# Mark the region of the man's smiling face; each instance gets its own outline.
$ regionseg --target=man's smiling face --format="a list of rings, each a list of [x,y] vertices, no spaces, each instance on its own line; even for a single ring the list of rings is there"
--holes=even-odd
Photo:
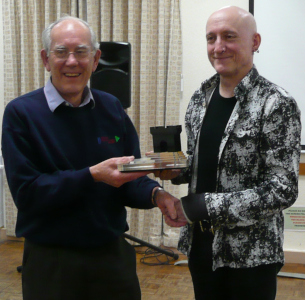
[[[100,53],[99,49],[94,55],[91,43],[91,37],[89,29],[83,24],[75,20],[65,20],[54,26],[51,32],[51,49],[49,57],[44,49],[41,54],[44,64],[47,70],[51,72],[52,82],[54,86],[62,97],[67,101],[77,106],[81,103],[83,91],[92,73],[96,69]],[[70,53],[68,57],[65,59],[57,57],[54,51],[64,51],[71,52],[82,51],[88,49],[88,56],[77,60],[73,53]]]
[[[250,70],[253,64],[253,53],[256,43],[257,36],[255,33],[254,25],[249,17],[245,17],[238,11],[233,8],[227,8],[219,11],[213,14],[208,20],[206,29],[207,49],[209,59],[212,65],[219,74],[223,77],[235,78],[241,80]]]

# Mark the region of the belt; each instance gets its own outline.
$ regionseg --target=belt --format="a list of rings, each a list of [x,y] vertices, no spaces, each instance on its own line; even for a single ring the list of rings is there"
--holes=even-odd
[[[203,221],[199,221],[200,228],[202,232],[204,232],[208,231],[212,233],[213,235],[214,233],[213,227],[210,222],[206,220],[201,220]]]

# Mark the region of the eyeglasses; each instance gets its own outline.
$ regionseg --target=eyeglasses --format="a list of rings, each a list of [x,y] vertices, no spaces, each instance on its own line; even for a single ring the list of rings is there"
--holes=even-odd
[[[80,48],[73,52],[69,52],[68,49],[67,49],[61,48],[63,49],[56,49],[52,51],[49,52],[54,54],[57,58],[62,60],[66,60],[69,58],[70,54],[73,54],[76,60],[80,61],[81,60],[88,58],[90,54],[94,52],[95,51],[91,51],[87,48]]]

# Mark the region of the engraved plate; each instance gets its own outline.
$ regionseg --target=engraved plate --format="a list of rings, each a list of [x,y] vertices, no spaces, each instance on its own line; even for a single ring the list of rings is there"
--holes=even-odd
[[[127,164],[118,164],[118,170],[122,172],[143,171],[170,169],[179,169],[186,168],[188,165],[187,159],[184,155],[182,151],[177,152],[171,152],[151,153],[147,155],[147,157],[137,159]]]

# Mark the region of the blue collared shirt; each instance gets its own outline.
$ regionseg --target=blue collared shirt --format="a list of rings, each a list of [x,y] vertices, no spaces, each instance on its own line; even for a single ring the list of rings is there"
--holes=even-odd
[[[73,107],[71,103],[70,103],[64,99],[62,97],[51,82],[50,78],[44,88],[44,93],[46,97],[48,105],[51,111],[54,112],[57,107],[63,103],[65,103],[65,105]],[[84,95],[85,95],[84,99],[80,105],[78,106],[80,107],[84,106],[92,101],[93,101],[93,108],[95,103],[95,102],[91,92],[87,85],[84,90]]]

